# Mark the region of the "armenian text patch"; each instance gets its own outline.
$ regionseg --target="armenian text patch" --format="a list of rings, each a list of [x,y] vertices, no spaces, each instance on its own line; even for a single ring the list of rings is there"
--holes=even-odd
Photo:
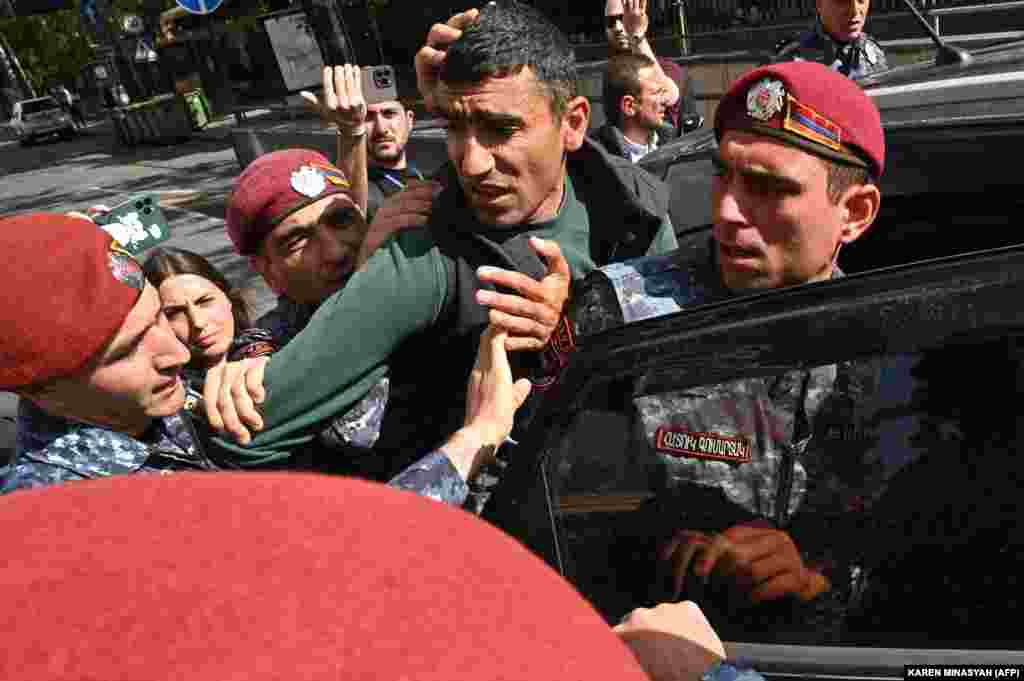
[[[713,433],[696,433],[676,428],[658,427],[655,436],[655,448],[659,451],[675,456],[724,461],[735,463],[747,463],[752,460],[751,445],[747,439]]]

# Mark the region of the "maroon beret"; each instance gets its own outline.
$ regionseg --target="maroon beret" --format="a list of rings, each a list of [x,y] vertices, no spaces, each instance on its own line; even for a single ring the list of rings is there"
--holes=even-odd
[[[746,74],[733,84],[719,104],[716,114],[715,133],[719,142],[727,130],[748,130],[771,136],[815,154],[834,160],[867,168],[875,178],[880,178],[884,170],[885,152],[884,134],[877,107],[858,85],[846,77],[818,63],[805,61],[792,61],[758,68]]]
[[[410,679],[421,681],[532,679],[641,681],[646,678],[629,651],[597,613],[564,580],[512,538],[468,513],[418,496],[371,483],[337,477],[276,473],[185,473],[168,476],[122,476],[12,493],[0,498],[0,536],[4,536],[4,566],[0,589],[5,652],[0,657],[0,679],[54,681],[65,679],[225,681],[231,679],[347,680]]]
[[[141,295],[145,281],[140,266],[109,234],[88,220],[55,213],[31,213],[0,220],[0,249],[6,260],[0,291],[0,328],[6,329],[0,347],[0,389],[13,390],[77,372],[112,340]]]
[[[264,239],[276,225],[295,212],[333,194],[350,194],[350,185],[342,172],[328,161],[324,155],[316,151],[304,149],[285,149],[260,156],[250,163],[239,178],[227,206],[227,233],[241,255],[251,255],[257,253]]]

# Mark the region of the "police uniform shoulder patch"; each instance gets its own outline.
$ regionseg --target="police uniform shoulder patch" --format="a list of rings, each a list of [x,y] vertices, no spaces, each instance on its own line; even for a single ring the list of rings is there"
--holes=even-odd
[[[786,95],[786,91],[781,81],[769,79],[763,79],[750,88],[747,97],[747,114],[756,120],[766,122],[782,111]]]
[[[721,461],[740,464],[752,461],[752,451],[750,442],[743,438],[708,432],[691,432],[684,429],[661,426],[657,429],[655,435],[655,449],[673,456]]]
[[[140,290],[144,289],[144,276],[141,266],[117,240],[112,240],[108,251],[109,265],[112,274],[119,281],[135,289]]]

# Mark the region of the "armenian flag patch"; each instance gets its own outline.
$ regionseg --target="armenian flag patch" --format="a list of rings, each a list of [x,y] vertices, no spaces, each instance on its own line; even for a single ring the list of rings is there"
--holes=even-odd
[[[109,265],[112,275],[119,281],[135,289],[140,290],[144,289],[144,276],[141,266],[117,240],[112,240],[108,251]]]
[[[841,151],[841,128],[835,123],[810,107],[803,104],[791,96],[787,96],[788,104],[783,124],[784,129],[811,141],[820,144],[836,151]]]

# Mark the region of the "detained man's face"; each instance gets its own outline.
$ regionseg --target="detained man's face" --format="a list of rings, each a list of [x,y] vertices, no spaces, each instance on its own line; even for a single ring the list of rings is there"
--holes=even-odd
[[[146,282],[143,293],[115,336],[101,352],[76,376],[57,380],[39,396],[28,396],[51,413],[133,435],[141,433],[153,418],[171,416],[184,407],[185,391],[180,372],[190,358],[189,351],[177,338],[163,313],[157,290]]]
[[[568,103],[566,112],[560,117],[554,115],[549,96],[538,82],[527,66],[514,75],[489,78],[470,84],[442,84],[439,110],[448,123],[448,152],[470,206],[481,223],[489,225],[515,225],[550,220],[557,214],[565,180],[565,154],[581,147],[589,119],[589,108],[584,98],[576,97]]]

